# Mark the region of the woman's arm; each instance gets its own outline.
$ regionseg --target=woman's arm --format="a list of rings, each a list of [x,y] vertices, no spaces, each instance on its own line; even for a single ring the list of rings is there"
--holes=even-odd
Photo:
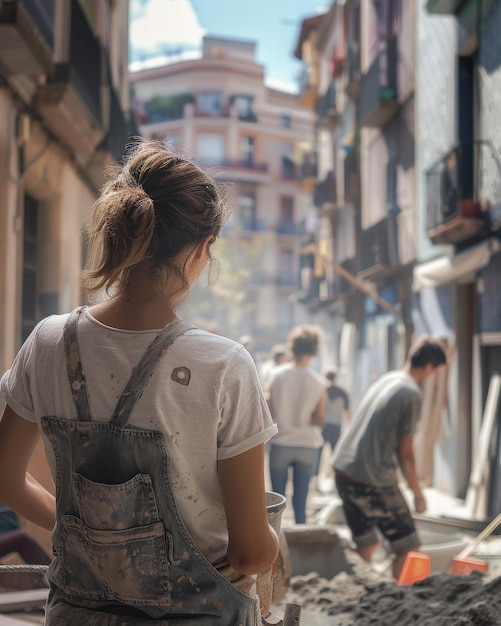
[[[25,519],[48,530],[52,530],[55,523],[55,497],[35,480],[27,471],[28,464],[39,438],[39,432],[38,425],[22,418],[7,405],[0,421],[0,500]]]
[[[269,525],[266,513],[264,470],[264,444],[260,444],[246,452],[229,459],[218,461],[218,473],[228,527],[229,541],[227,554],[229,562],[234,569],[243,574],[256,574],[264,571],[275,561],[278,554],[278,539],[276,533]]]

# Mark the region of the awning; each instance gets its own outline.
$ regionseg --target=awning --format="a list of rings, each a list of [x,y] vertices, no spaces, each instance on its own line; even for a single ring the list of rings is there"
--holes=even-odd
[[[414,268],[412,290],[417,292],[426,287],[432,287],[452,283],[466,283],[475,281],[475,272],[484,267],[489,263],[491,256],[501,250],[501,242],[497,239],[491,238],[471,248],[452,257],[443,256],[418,265]]]

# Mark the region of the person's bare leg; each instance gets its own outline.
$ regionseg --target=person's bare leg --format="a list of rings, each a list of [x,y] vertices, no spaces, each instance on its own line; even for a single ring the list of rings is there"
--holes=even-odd
[[[407,554],[412,551],[418,551],[420,546],[415,546],[406,551],[396,555],[392,565],[392,572],[395,579],[398,580],[406,558]]]
[[[376,543],[370,546],[359,547],[357,548],[357,552],[361,557],[365,561],[370,563],[374,552],[378,546],[378,543]]]

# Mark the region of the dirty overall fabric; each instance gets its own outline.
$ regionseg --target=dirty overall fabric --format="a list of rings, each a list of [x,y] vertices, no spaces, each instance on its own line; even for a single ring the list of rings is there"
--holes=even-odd
[[[110,422],[94,421],[78,346],[77,325],[82,309],[77,309],[70,316],[64,330],[64,341],[69,381],[77,415],[77,420],[56,416],[46,416],[41,419],[41,426],[52,446],[56,460],[57,475],[56,482],[57,520],[53,535],[54,559],[47,572],[51,587],[46,614],[46,626],[106,626],[156,624],[175,626],[199,625],[204,626],[255,626],[260,622],[258,601],[237,589],[213,567],[192,542],[178,513],[169,476],[169,464],[163,432],[127,426],[129,415],[145,388],[157,363],[170,344],[192,326],[178,319],[163,329],[149,346],[122,393]]]

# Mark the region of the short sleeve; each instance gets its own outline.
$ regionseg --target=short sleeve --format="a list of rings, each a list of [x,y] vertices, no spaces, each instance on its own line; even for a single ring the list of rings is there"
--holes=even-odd
[[[402,436],[414,434],[416,430],[418,420],[420,415],[421,403],[421,396],[418,394],[412,394],[406,402],[401,417],[400,421],[399,436]]]
[[[30,360],[36,341],[37,333],[45,320],[42,320],[35,328],[23,344],[15,358],[11,368],[4,373],[0,381],[0,395],[4,397],[6,403],[20,416],[28,421],[35,422],[35,418],[30,376]]]
[[[250,355],[244,348],[240,348],[229,362],[222,380],[220,401],[221,409],[221,418],[218,430],[218,459],[221,460],[233,457],[269,440],[277,432],[277,428],[272,419],[267,405],[255,365]]]

